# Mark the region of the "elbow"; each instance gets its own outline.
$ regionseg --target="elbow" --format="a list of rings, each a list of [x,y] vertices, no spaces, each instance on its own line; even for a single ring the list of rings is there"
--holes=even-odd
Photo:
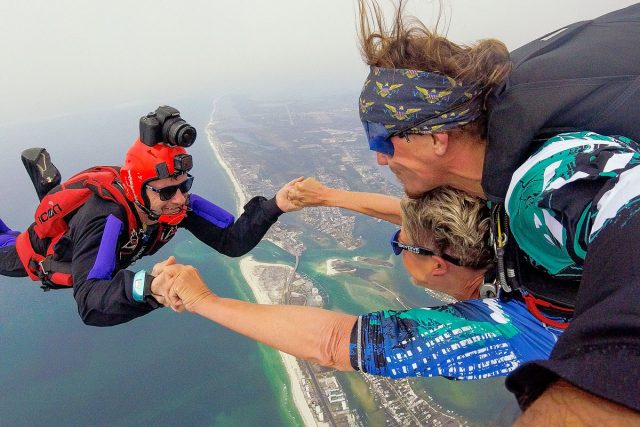
[[[355,323],[355,317],[351,316],[342,316],[338,319],[336,319],[323,326],[318,336],[320,340],[316,357],[310,360],[322,366],[342,371],[352,371],[355,369],[351,366],[350,355],[350,339],[351,331]]]
[[[96,310],[89,309],[89,310],[80,308],[80,305],[78,310],[80,317],[85,325],[89,326],[102,327],[107,327],[117,325],[129,321],[122,319],[117,319],[107,315],[103,315]]]
[[[109,326],[102,323],[99,319],[95,314],[95,310],[89,308],[84,305],[78,304],[78,313],[81,319],[85,325],[92,326]]]
[[[77,299],[78,307],[78,313],[81,319],[85,325],[92,326],[111,326],[104,323],[103,319],[99,315],[96,310],[84,303],[78,300]]]
[[[353,370],[350,365],[346,366],[342,362],[336,355],[334,352],[324,352],[320,351],[316,356],[310,356],[307,360],[311,362],[324,367],[333,369],[341,371],[348,371]]]
[[[99,309],[91,304],[89,302],[86,294],[82,292],[76,292],[74,296],[75,297],[78,309],[78,313],[82,321],[86,325],[99,327],[112,326],[120,322],[114,322],[112,318],[101,313]]]
[[[107,326],[109,325],[105,325],[94,319],[94,317],[81,313],[80,312],[80,316],[84,324],[88,326],[94,326],[98,327],[103,326]]]

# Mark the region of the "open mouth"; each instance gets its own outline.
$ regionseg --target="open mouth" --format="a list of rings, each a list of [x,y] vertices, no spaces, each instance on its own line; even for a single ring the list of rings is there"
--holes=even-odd
[[[173,215],[177,214],[181,212],[183,208],[183,206],[176,206],[178,207],[165,208],[163,209],[163,213],[169,215]]]

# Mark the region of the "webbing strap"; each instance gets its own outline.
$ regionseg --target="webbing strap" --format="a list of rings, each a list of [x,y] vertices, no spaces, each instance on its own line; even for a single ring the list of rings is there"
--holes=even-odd
[[[569,314],[573,313],[574,310],[563,307],[557,306],[547,301],[539,299],[528,293],[523,292],[522,295],[528,310],[532,313],[534,317],[549,326],[561,329],[565,329],[569,326],[570,322],[562,322],[556,321],[547,317],[540,311],[538,307],[543,307],[561,311]]]

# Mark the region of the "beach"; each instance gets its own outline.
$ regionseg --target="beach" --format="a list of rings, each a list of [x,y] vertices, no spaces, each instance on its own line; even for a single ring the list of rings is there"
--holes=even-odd
[[[279,352],[289,378],[291,391],[293,400],[304,422],[305,426],[323,426],[327,423],[318,423],[314,417],[304,395],[302,387],[303,376],[295,357],[285,353]],[[272,264],[257,262],[252,256],[248,255],[241,259],[239,263],[242,274],[246,281],[249,285],[258,303],[263,304],[273,304],[268,292],[260,282],[258,274],[256,274],[256,268],[265,267],[275,267],[282,268],[283,266],[279,264]]]
[[[336,259],[328,259],[326,262],[326,275],[329,276],[333,276],[340,273],[339,272],[339,271],[333,267],[333,263],[336,261],[339,261]]]
[[[249,198],[244,189],[240,184],[231,167],[221,154],[219,146],[220,146],[220,142],[215,135],[215,131],[211,128],[214,122],[213,118],[206,127],[207,140],[218,162],[229,177],[233,185],[237,209],[237,212],[240,212],[249,199]],[[215,108],[212,114],[212,118],[215,113]]]
[[[356,269],[354,268],[346,270],[344,269],[339,269],[335,267],[336,263],[339,264],[344,263],[344,260],[338,259],[330,259],[326,260],[326,275],[329,276],[334,276],[338,274],[345,273],[352,273],[356,271]]]
[[[307,426],[320,426],[326,424],[317,422],[304,396],[302,388],[302,381],[303,377],[295,357],[279,351],[281,358],[289,379],[292,396],[294,403],[306,427]],[[249,199],[244,189],[235,175],[230,165],[223,157],[219,147],[220,143],[215,136],[215,132],[212,128],[214,125],[215,105],[210,121],[206,129],[207,139],[212,150],[218,162],[229,177],[233,185],[237,207],[237,211],[240,212]],[[268,291],[261,286],[259,278],[255,273],[255,267],[270,267],[274,264],[257,263],[251,256],[244,256],[239,263],[241,272],[245,280],[251,289],[256,301],[261,304],[273,304]]]

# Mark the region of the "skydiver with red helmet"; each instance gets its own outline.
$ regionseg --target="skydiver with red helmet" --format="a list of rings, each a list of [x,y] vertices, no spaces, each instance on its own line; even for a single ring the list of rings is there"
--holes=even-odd
[[[286,193],[297,179],[283,186],[273,198],[255,197],[247,203],[241,216],[236,221],[233,215],[198,195],[189,193],[194,179],[189,173],[193,165],[192,158],[185,149],[195,141],[196,131],[181,118],[178,111],[167,105],[140,119],[140,136],[128,150],[122,167],[97,166],[79,173],[44,194],[36,187],[42,200],[36,211],[34,223],[22,233],[11,230],[0,219],[0,275],[29,278],[41,282],[44,290],[72,287],[81,318],[87,325],[110,326],[130,321],[161,306],[149,292],[154,272],[126,270],[130,265],[143,256],[154,254],[174,236],[178,228],[185,228],[201,241],[224,255],[235,257],[243,255],[255,247],[281,214],[298,209],[287,200]],[[46,154],[46,161],[50,161],[46,150],[38,149],[37,153]]]

